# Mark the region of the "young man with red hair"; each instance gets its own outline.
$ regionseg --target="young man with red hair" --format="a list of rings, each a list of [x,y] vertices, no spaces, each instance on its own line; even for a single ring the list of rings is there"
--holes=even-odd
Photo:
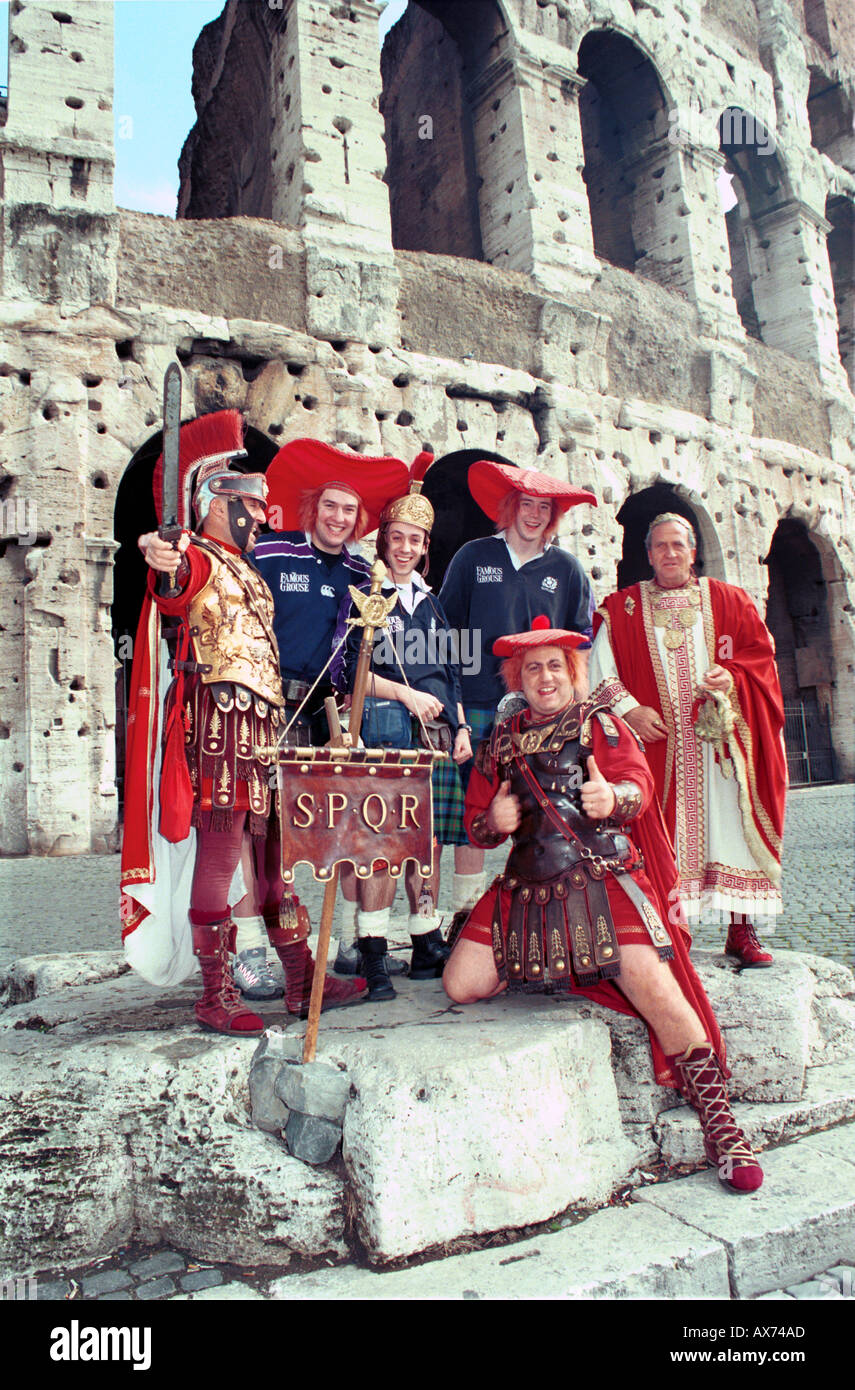
[[[615,1010],[643,1018],[648,1026],[657,1082],[677,1088],[700,1115],[707,1157],[725,1184],[738,1193],[757,1190],[764,1174],[729,1108],[725,1087],[726,1053],[711,1005],[687,955],[691,937],[683,924],[671,926],[677,869],[654,795],[653,779],[632,730],[595,700],[580,700],[578,650],[585,640],[579,633],[552,629],[543,617],[528,631],[499,639],[493,646],[509,689],[521,687],[527,706],[496,726],[479,748],[466,799],[465,825],[472,842],[489,849],[511,835],[514,842],[504,871],[474,907],[460,933],[442,978],[447,995],[461,1005],[512,991],[581,994]]]
[[[296,439],[281,447],[265,473],[269,489],[268,521],[272,531],[257,542],[252,559],[273,593],[273,624],[279,647],[287,743],[322,746],[330,737],[323,701],[335,693],[329,672],[339,610],[350,586],[366,583],[371,565],[351,544],[378,526],[380,513],[389,496],[406,488],[408,473],[405,463],[392,458],[363,456],[311,439]],[[250,912],[240,923],[236,980],[247,997],[268,997],[275,984],[266,965],[262,922]],[[356,884],[352,872],[342,873],[342,895],[353,918],[356,911]],[[356,952],[349,951],[349,962],[356,971]],[[343,930],[342,941],[349,938],[352,922]]]
[[[593,494],[543,472],[481,460],[472,464],[466,476],[471,494],[484,512],[498,524],[496,534],[463,544],[448,566],[439,597],[452,629],[469,634],[469,649],[477,660],[461,668],[462,700],[474,747],[489,734],[503,690],[493,643],[505,632],[527,629],[537,614],[547,615],[552,625],[590,634],[594,601],[591,587],[577,558],[552,542],[560,521],[570,507],[584,502],[597,505]],[[454,913],[470,909],[485,887],[483,849],[468,840],[463,822],[463,802],[471,762],[460,769],[447,765],[438,770],[437,781],[445,818],[444,842],[455,845]]]

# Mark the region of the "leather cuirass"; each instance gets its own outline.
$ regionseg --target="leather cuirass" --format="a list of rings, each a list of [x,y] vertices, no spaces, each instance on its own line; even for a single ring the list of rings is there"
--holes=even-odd
[[[511,791],[520,801],[521,821],[513,836],[514,846],[509,857],[506,872],[536,883],[550,880],[573,867],[584,855],[584,850],[608,860],[625,860],[630,854],[629,841],[622,834],[599,831],[581,807],[581,787],[587,776],[581,763],[579,737],[570,737],[555,749],[553,741],[523,757],[541,791],[537,799],[516,760],[500,768],[500,774],[509,779]],[[567,828],[567,833],[562,833],[549,814],[550,806]]]
[[[189,607],[190,636],[201,679],[205,684],[228,682],[243,686],[277,707],[283,704],[278,649],[273,628],[273,598],[264,580],[244,559],[221,549],[216,543],[206,538],[196,541],[209,557],[211,572],[207,583],[191,601]]]

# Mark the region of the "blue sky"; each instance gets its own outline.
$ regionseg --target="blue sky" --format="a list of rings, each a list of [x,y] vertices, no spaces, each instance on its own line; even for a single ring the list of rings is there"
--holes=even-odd
[[[115,195],[118,206],[174,217],[178,185],[177,161],[182,145],[196,118],[191,95],[192,49],[200,30],[222,12],[225,0],[115,0],[115,81],[116,149]],[[7,81],[9,0],[0,0],[0,84]],[[378,40],[406,8],[406,0],[392,0],[380,21]]]

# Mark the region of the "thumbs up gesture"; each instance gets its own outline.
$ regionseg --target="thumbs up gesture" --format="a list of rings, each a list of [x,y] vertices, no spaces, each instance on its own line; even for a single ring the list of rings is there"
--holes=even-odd
[[[582,785],[581,792],[582,809],[591,820],[604,820],[611,814],[615,806],[616,798],[613,788],[606,780],[597,765],[595,758],[592,754],[587,760],[588,780]]]
[[[520,822],[521,814],[519,799],[512,793],[508,782],[502,782],[487,812],[486,821],[489,827],[494,833],[506,835],[516,830]]]

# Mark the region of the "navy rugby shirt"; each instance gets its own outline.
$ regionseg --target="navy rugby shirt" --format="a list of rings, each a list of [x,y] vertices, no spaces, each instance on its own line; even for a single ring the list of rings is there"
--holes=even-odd
[[[292,531],[263,536],[254,547],[252,559],[271,590],[274,603],[274,627],[279,649],[282,679],[313,683],[330,658],[339,608],[350,584],[361,585],[370,571],[369,561],[343,548],[338,556],[319,550],[302,531]]]
[[[463,666],[461,682],[464,706],[475,704],[495,706],[505,693],[499,672],[500,659],[493,655],[492,646],[498,637],[530,630],[534,618],[544,614],[555,629],[570,629],[591,636],[594,595],[578,559],[554,544],[516,569],[504,537],[497,535],[467,542],[451,559],[439,596],[451,629],[471,629],[470,650],[478,648],[474,634],[480,630],[481,668],[476,675]]]

